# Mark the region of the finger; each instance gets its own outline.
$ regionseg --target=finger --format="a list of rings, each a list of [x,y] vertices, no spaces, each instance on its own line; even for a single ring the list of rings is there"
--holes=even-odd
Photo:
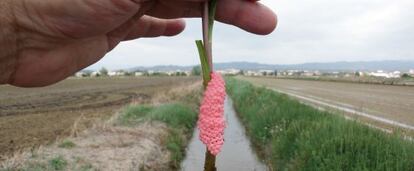
[[[142,37],[151,37],[168,36],[172,36],[176,35],[180,33],[184,30],[185,26],[184,20],[180,19],[161,19],[153,17],[147,16],[143,16],[137,19],[132,19],[122,25],[116,29],[107,34],[108,40],[108,51],[112,50],[112,49],[122,41],[130,40],[135,39]]]
[[[168,36],[172,36],[176,35],[180,33],[184,30],[185,26],[185,24],[184,20],[180,19],[161,19],[153,17],[147,16],[143,16],[134,26],[134,27],[130,32],[125,38],[124,40],[128,40],[135,39],[141,37],[151,37]]]
[[[267,7],[257,2],[248,1],[244,0],[222,0],[218,2],[216,19],[219,21],[236,26],[247,31],[258,34],[268,34],[272,32],[275,28],[277,23],[277,18],[275,14]],[[161,18],[169,18],[192,17],[201,17],[201,7],[200,2],[195,2],[183,4],[179,7],[174,7],[174,5],[166,3],[161,3],[162,1],[154,5],[155,6],[150,10],[146,14]]]
[[[239,5],[232,5],[232,0],[226,1],[219,1],[217,8],[217,14],[216,19],[227,24],[231,24],[250,32],[263,35],[272,33],[276,27],[277,23],[277,19],[276,15],[272,10],[258,2],[240,1]]]

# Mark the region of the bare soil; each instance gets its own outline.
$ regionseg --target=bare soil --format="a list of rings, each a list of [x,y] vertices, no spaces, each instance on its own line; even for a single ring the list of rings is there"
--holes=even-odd
[[[316,81],[281,79],[257,77],[238,77],[241,79],[249,81],[257,85],[272,88],[286,92],[289,92],[303,96],[313,98],[340,106],[351,108],[357,111],[368,113],[372,115],[377,116],[410,125],[414,125],[414,87],[410,86],[402,86],[380,85],[369,84],[347,83]]]
[[[27,169],[42,170],[54,170],[50,163],[51,160],[58,158],[65,162],[65,170],[169,170],[170,152],[162,145],[168,134],[167,128],[165,124],[156,122],[148,122],[140,124],[135,127],[127,127],[117,126],[110,123],[95,126],[82,132],[77,137],[71,137],[48,146],[41,147],[31,152],[18,153],[4,162],[0,166],[0,168],[4,168],[12,170],[23,170]],[[69,142],[73,145],[65,147],[63,144]]]
[[[133,102],[145,103],[150,101],[154,94],[166,91],[172,88],[197,82],[200,79],[193,77],[152,77],[132,78],[107,78],[85,79],[70,78],[55,85],[43,88],[24,89],[8,86],[0,86],[0,162],[15,152],[30,148],[34,149],[38,146],[54,142],[58,139],[64,137],[92,126],[95,121],[100,121],[108,119],[124,105]]]

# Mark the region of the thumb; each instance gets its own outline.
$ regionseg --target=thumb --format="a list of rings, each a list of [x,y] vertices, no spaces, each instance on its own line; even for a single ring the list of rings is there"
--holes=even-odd
[[[33,0],[29,1],[25,1],[23,5],[25,8],[25,12],[32,21],[32,23],[37,24],[38,27],[46,27],[46,30],[59,34],[62,36],[73,38],[82,38],[95,36],[105,34],[116,28],[137,14],[142,6],[141,2],[136,2],[132,0],[54,0],[50,1],[40,0]]]

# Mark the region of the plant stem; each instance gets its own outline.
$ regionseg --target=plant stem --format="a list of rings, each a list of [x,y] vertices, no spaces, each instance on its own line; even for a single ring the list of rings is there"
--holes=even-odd
[[[204,88],[206,88],[208,84],[209,81],[211,80],[210,75],[211,70],[209,64],[208,65],[208,60],[206,56],[206,54],[203,43],[201,40],[196,40],[196,44],[198,49],[201,65],[202,72],[203,76],[203,82]]]
[[[203,41],[206,54],[211,71],[213,70],[212,65],[212,54],[210,36],[211,38],[210,29],[210,24],[209,7],[209,3],[207,0],[203,5],[202,25],[203,35]]]
[[[215,171],[217,170],[215,166],[216,158],[216,156],[212,155],[206,147],[206,153],[205,160],[204,171]]]
[[[208,20],[209,20],[208,26],[208,30],[209,40],[210,44],[212,44],[212,39],[213,29],[215,18],[216,11],[217,7],[217,0],[211,0],[209,4],[209,16]]]
[[[199,40],[196,41],[197,48],[199,53],[202,70],[203,76],[203,84],[205,89],[207,87],[208,83],[211,79],[210,74],[213,70],[212,51],[212,36],[216,10],[217,0],[209,0],[211,1],[206,1],[203,5],[202,21],[203,41]],[[206,147],[206,153],[204,169],[206,171],[216,171],[215,163],[216,157],[209,152]]]

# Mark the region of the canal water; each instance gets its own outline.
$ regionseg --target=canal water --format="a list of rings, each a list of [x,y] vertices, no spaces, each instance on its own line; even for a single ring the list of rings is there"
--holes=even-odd
[[[239,120],[233,107],[232,100],[226,97],[224,111],[227,123],[227,127],[224,134],[225,142],[222,148],[222,150],[218,155],[216,161],[216,166],[218,171],[264,171],[268,170],[266,166],[259,160],[250,145],[250,141],[248,139],[245,134],[244,128]],[[206,147],[199,139],[198,130],[196,129],[193,136],[187,149],[186,156],[183,162],[181,167],[183,171],[203,171],[205,154]]]

